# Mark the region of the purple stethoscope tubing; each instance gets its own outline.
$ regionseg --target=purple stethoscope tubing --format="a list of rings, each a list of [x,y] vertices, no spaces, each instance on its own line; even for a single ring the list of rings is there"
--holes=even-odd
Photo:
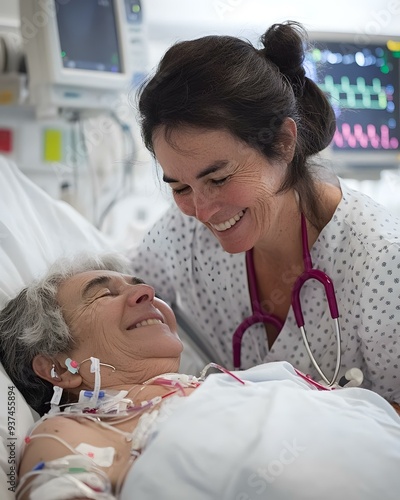
[[[339,314],[333,283],[330,277],[322,271],[317,269],[313,269],[311,256],[308,246],[308,238],[305,215],[301,213],[301,229],[304,271],[296,280],[292,289],[291,300],[293,310],[296,322],[300,330],[307,353],[315,369],[329,387],[335,384],[338,377],[341,363],[341,339],[340,328],[338,320]],[[334,322],[337,345],[336,365],[332,379],[328,379],[319,366],[311,350],[304,326],[304,318],[301,307],[300,294],[301,289],[305,282],[310,279],[318,280],[324,287],[331,316]],[[235,369],[240,369],[241,365],[241,348],[243,335],[249,327],[257,323],[269,323],[275,326],[279,332],[283,326],[283,322],[276,316],[263,312],[258,296],[255,271],[253,259],[250,250],[246,254],[246,263],[248,275],[250,297],[252,306],[252,315],[244,320],[235,331],[232,338],[233,360]]]

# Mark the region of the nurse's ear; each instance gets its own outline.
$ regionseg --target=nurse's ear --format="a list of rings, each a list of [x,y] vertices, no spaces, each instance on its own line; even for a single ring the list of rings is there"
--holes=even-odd
[[[43,355],[36,355],[32,362],[32,368],[37,376],[49,382],[53,385],[60,387],[67,390],[79,387],[82,383],[82,378],[78,372],[74,373],[69,370],[64,366],[64,367],[57,361]]]
[[[293,159],[296,145],[297,135],[297,127],[295,121],[291,118],[286,118],[282,124],[279,135],[279,146],[278,146],[283,158],[287,164],[290,164]]]

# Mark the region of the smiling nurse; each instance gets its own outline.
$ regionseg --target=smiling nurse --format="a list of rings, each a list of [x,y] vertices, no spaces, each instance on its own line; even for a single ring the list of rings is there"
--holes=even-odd
[[[335,116],[329,101],[315,83],[306,77],[303,65],[306,33],[299,23],[289,22],[271,26],[262,37],[260,49],[241,39],[227,36],[211,36],[175,44],[166,52],[154,76],[142,86],[139,96],[139,109],[144,142],[161,167],[164,181],[171,187],[175,204],[148,233],[143,242],[131,255],[134,274],[146,275],[147,282],[156,286],[161,297],[193,322],[217,362],[225,366],[245,368],[267,361],[287,360],[302,371],[330,384],[344,376],[353,366],[361,369],[364,376],[363,386],[374,390],[392,402],[400,402],[400,381],[397,374],[400,361],[400,282],[400,230],[398,221],[383,208],[364,195],[348,188],[341,180],[319,168],[316,155],[330,143],[335,130]],[[253,324],[254,315],[262,322]]]

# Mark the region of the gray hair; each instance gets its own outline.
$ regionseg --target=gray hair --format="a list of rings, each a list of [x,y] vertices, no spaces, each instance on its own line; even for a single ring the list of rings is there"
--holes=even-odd
[[[9,301],[0,313],[0,360],[13,382],[25,398],[29,405],[40,414],[45,413],[48,408],[47,404],[52,397],[53,387],[51,383],[43,380],[36,375],[32,368],[32,362],[35,356],[39,354],[52,357],[72,349],[74,342],[57,300],[57,293],[60,285],[69,278],[82,272],[100,270],[107,270],[130,274],[131,270],[128,259],[117,253],[108,253],[100,255],[92,255],[81,253],[72,258],[62,258],[56,261],[49,269],[45,276],[33,282],[25,288],[14,298]]]

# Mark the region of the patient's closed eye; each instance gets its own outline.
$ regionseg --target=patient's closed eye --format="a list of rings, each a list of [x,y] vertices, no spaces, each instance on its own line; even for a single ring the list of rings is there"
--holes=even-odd
[[[115,296],[119,294],[114,291],[109,290],[111,289],[104,289],[106,290],[102,290],[96,298],[101,298],[109,296]]]

